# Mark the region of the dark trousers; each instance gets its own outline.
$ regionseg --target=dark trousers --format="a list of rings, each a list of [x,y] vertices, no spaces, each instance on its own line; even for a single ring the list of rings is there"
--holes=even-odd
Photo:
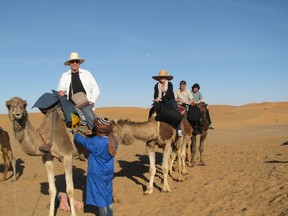
[[[166,102],[165,101],[164,103],[169,104],[171,108],[177,112],[179,112],[178,105],[175,100],[170,100]],[[158,102],[154,102],[152,107],[151,108],[149,112],[149,120],[150,118],[154,112],[157,112],[157,108],[156,108],[159,102]],[[179,123],[176,127],[178,129],[176,130],[181,130],[181,127]],[[163,103],[164,102],[161,102],[159,103]]]
[[[206,109],[206,117],[209,123],[210,126],[212,123],[210,116],[209,109]]]

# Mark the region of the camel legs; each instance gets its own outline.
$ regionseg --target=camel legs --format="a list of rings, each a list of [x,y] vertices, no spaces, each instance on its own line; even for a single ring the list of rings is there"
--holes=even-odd
[[[176,152],[174,151],[172,151],[169,162],[169,174],[172,175],[173,171],[173,165],[176,158],[176,156],[178,156],[178,150],[176,155]]]
[[[180,150],[180,149],[176,151],[178,152],[175,152],[173,151],[170,157],[170,159],[168,163],[169,163],[169,173],[172,177],[173,169],[173,165],[177,155],[178,161],[177,159],[178,167],[178,181],[181,182],[183,181],[182,170],[182,165],[181,154]]]
[[[189,137],[185,137],[185,138],[181,147],[181,153],[180,153],[182,168],[182,175],[187,175],[188,173],[187,169],[186,168],[186,150],[187,146],[191,146],[191,138]]]
[[[192,155],[191,162],[191,166],[195,166],[196,164],[196,135],[193,135],[192,138],[192,149],[191,147]]]
[[[11,150],[10,149],[8,153],[7,151],[8,159],[8,162],[9,161],[10,161],[12,166],[13,172],[13,181],[16,181],[17,180],[16,173],[16,161],[14,157],[13,151]],[[9,162],[8,163],[8,169],[10,164],[9,163]]]
[[[55,183],[54,174],[53,163],[53,159],[47,159],[44,155],[42,159],[45,165],[47,175],[48,179],[49,187],[50,207],[49,212],[49,216],[54,216],[55,203],[55,199],[57,191]]]
[[[173,150],[170,157],[169,166],[169,171],[170,175],[172,175],[173,169],[173,165],[176,158],[176,155],[178,159],[178,161],[177,159],[178,167],[178,181],[181,182],[183,181],[183,174],[188,174],[187,170],[185,166],[186,152],[186,143],[187,141],[185,136],[184,140],[181,136],[181,139],[178,139],[176,145],[179,146],[181,146],[174,151],[175,150]],[[177,155],[176,154],[177,151]]]
[[[172,152],[172,149],[171,144],[167,144],[164,148],[163,154],[162,165],[163,181],[163,185],[162,192],[171,192],[170,187],[169,189],[168,178],[168,169],[169,171],[168,162],[169,158]]]
[[[153,192],[153,187],[154,179],[156,172],[155,159],[155,155],[154,144],[153,144],[150,143],[146,145],[146,148],[148,153],[150,165],[149,173],[150,177],[149,179],[149,183],[145,192],[143,193],[146,195],[152,194]],[[169,187],[168,180],[168,173],[169,169],[168,164],[168,160],[172,152],[172,149],[171,144],[167,144],[164,149],[163,154],[162,164],[163,182],[162,192],[169,192],[171,191]]]
[[[76,216],[74,193],[73,175],[72,170],[73,166],[72,159],[73,159],[72,155],[67,155],[69,156],[65,156],[63,161],[64,165],[65,174],[66,186],[66,192],[69,198],[70,203],[71,215],[72,216]]]
[[[156,173],[155,158],[155,154],[154,145],[152,145],[146,144],[146,148],[148,155],[150,164],[149,171],[149,183],[145,192],[143,193],[146,195],[152,194],[153,192],[153,186],[154,178]]]
[[[16,170],[16,161],[14,157],[12,151],[10,155],[11,158],[12,159],[10,159],[13,171],[13,181],[16,181],[17,180],[16,173],[17,175]]]
[[[203,133],[205,134],[201,134],[200,139],[199,151],[200,153],[200,160],[199,165],[201,166],[205,166],[205,163],[203,158],[204,144],[205,140],[207,136],[207,133]],[[192,166],[195,166],[196,164],[196,136],[193,135],[192,138]]]
[[[1,149],[2,156],[4,164],[4,172],[3,177],[0,181],[0,182],[2,181],[6,181],[7,177],[7,173],[10,165],[10,161],[12,166],[13,172],[13,179],[15,182],[16,178],[16,162],[14,157],[13,156],[12,151],[7,148],[2,148],[4,149]]]
[[[192,154],[191,156],[192,151],[193,137],[193,135],[189,141],[188,140],[186,151],[187,155],[188,167],[192,167]]]
[[[198,165],[202,166],[205,166],[205,163],[203,158],[204,144],[205,140],[207,136],[207,133],[203,134],[202,134],[200,138],[199,153],[200,151],[200,164]]]
[[[66,187],[66,192],[69,198],[71,212],[71,216],[76,216],[75,204],[74,199],[74,187],[72,173],[72,155],[69,155],[64,157],[63,161],[65,173]],[[57,193],[57,189],[56,189],[54,172],[53,159],[46,155],[42,158],[45,165],[46,170],[48,179],[49,187],[50,207],[49,212],[49,216],[54,216],[55,202],[55,198]]]
[[[2,156],[4,164],[4,172],[2,180],[0,180],[0,182],[3,181],[5,181],[7,177],[7,174],[9,166],[9,161],[7,157],[7,152],[4,150],[6,149],[2,149]]]

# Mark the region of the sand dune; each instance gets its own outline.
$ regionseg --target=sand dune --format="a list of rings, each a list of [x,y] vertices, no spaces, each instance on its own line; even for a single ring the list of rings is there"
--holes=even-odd
[[[157,149],[157,173],[155,179],[155,189],[152,195],[144,196],[143,192],[149,179],[149,160],[145,151],[145,143],[138,141],[129,146],[120,145],[116,156],[114,188],[117,195],[121,202],[114,204],[114,216],[139,215],[172,215],[201,215],[205,216],[216,215],[280,215],[288,215],[288,146],[281,143],[288,141],[288,102],[270,103],[253,103],[242,106],[210,105],[210,112],[215,130],[210,130],[205,144],[204,155],[206,166],[196,166],[188,169],[189,175],[185,176],[184,182],[177,182],[177,171],[168,178],[172,193],[161,193],[160,189],[162,177],[161,170],[161,149]],[[17,182],[8,181],[0,183],[0,215],[49,215],[46,207],[49,202],[47,178],[45,170],[40,157],[32,157],[24,154],[18,144],[12,141],[17,161],[17,168],[21,175]],[[99,116],[114,119],[130,119],[136,121],[146,121],[149,109],[135,108],[113,107],[115,108],[99,108],[95,110]],[[83,190],[85,186],[86,163],[75,160],[74,165],[75,198],[83,201]],[[58,191],[65,191],[65,182],[61,163],[55,160],[55,172]],[[7,115],[1,114],[0,125],[11,134],[11,124]],[[43,115],[39,113],[30,113],[30,120],[35,127],[39,126]],[[3,172],[3,163],[0,159],[0,179]],[[93,215],[79,210],[77,215]],[[68,215],[70,214],[59,211],[56,215]]]

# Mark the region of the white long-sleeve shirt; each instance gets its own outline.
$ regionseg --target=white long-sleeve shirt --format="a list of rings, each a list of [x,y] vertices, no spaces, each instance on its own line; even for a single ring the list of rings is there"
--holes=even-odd
[[[79,76],[84,88],[86,92],[87,97],[89,101],[95,103],[98,98],[100,94],[100,91],[97,83],[92,74],[87,70],[79,68]],[[69,96],[70,87],[71,81],[71,70],[67,71],[68,72],[63,73],[60,79],[57,90],[65,92],[68,98]]]

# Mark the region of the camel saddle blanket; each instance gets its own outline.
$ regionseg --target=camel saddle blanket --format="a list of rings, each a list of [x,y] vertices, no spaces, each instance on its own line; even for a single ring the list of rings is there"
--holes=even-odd
[[[78,112],[74,105],[71,101],[67,99],[67,96],[60,96],[57,91],[53,90],[52,89],[52,93],[44,93],[35,103],[32,107],[32,108],[37,107],[42,113],[46,114],[47,111],[57,105],[59,105],[65,117],[65,121],[66,123],[70,123],[72,122],[71,113],[75,113],[78,114]]]

